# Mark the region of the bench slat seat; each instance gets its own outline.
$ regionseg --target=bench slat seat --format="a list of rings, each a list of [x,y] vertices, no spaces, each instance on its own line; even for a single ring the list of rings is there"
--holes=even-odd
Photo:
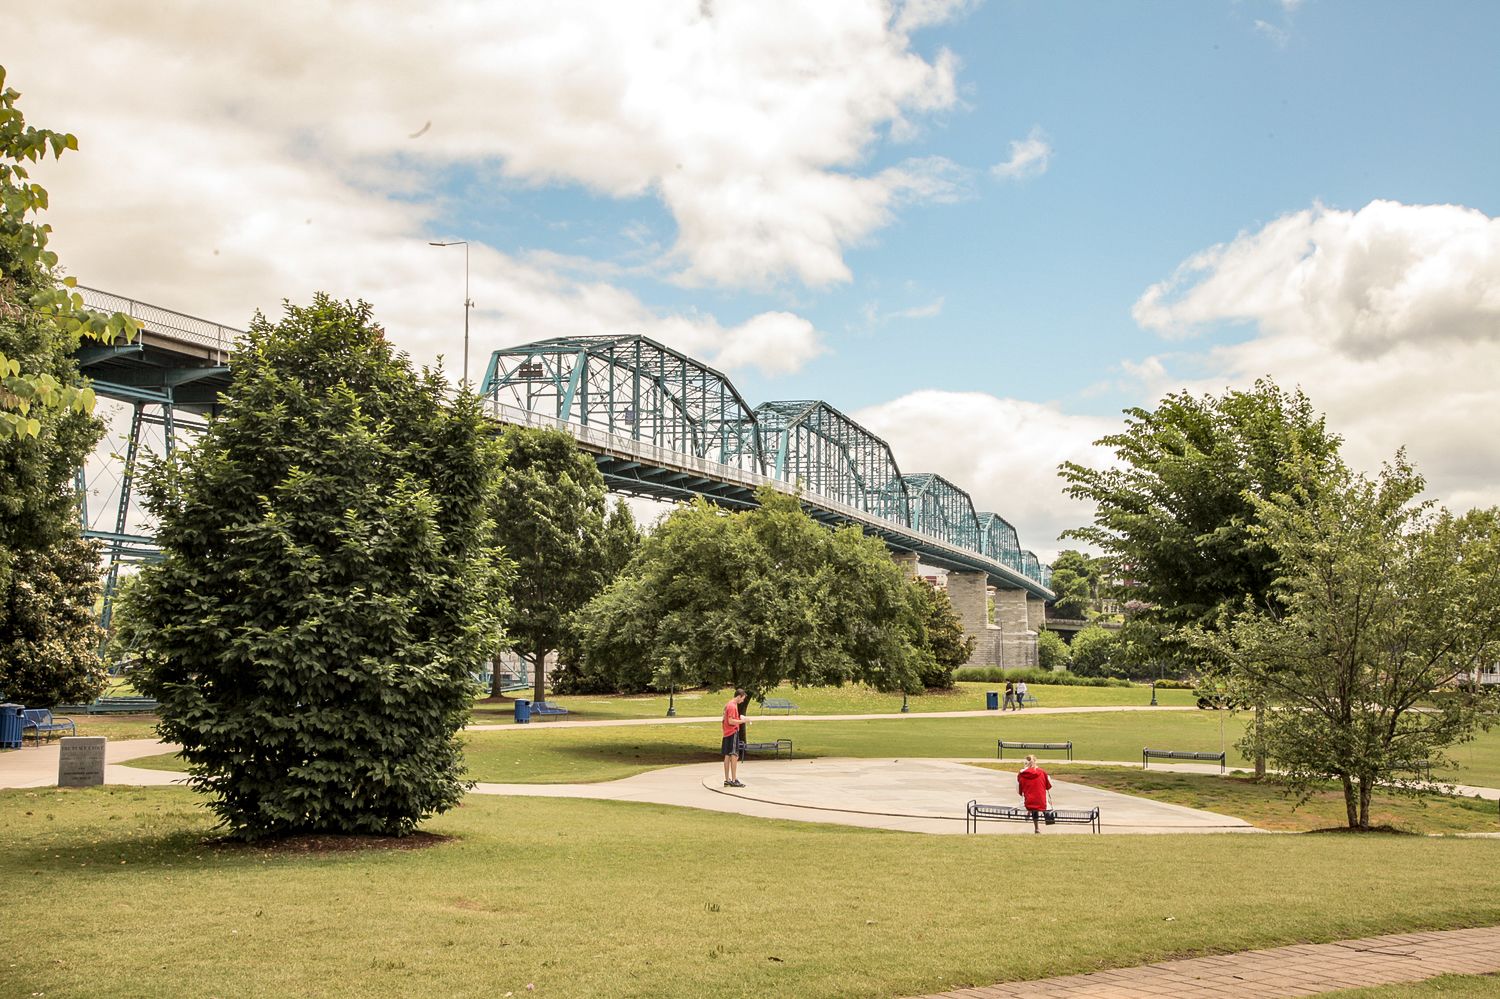
[[[989,820],[1000,821],[1026,821],[1037,822],[1043,813],[1035,813],[1020,806],[985,804],[972,799],[966,807],[966,833],[977,833],[979,821]],[[1102,823],[1099,807],[1088,809],[1048,809],[1055,822],[1066,824],[1089,824],[1094,833],[1101,833]]]
[[[778,757],[784,752],[789,759],[793,754],[793,742],[789,739],[783,738],[772,741],[748,742],[741,743],[742,751],[741,756],[750,752],[768,752],[772,754],[773,758]]]
[[[1066,757],[1070,762],[1073,758],[1073,745],[1072,741],[1058,742],[1021,742],[998,740],[996,759],[1003,759],[1003,751],[1007,749],[1045,750],[1050,751],[1066,751]]]
[[[1147,768],[1150,758],[1215,762],[1220,762],[1221,774],[1226,768],[1226,752],[1217,753],[1189,751],[1162,750],[1143,748],[1143,769]]]
[[[30,732],[34,741],[39,744],[43,735],[50,736],[54,733],[66,732],[76,736],[76,726],[71,718],[52,715],[51,709],[24,709],[22,727],[23,742],[26,732]]]
[[[529,708],[532,715],[544,717],[555,717],[569,714],[569,710],[552,702],[542,701],[534,701]]]

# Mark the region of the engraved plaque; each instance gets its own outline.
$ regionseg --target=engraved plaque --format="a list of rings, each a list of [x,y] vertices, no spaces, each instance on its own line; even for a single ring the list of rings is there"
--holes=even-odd
[[[60,741],[59,769],[57,783],[59,787],[79,787],[103,785],[104,779],[106,736],[81,737],[63,736]]]

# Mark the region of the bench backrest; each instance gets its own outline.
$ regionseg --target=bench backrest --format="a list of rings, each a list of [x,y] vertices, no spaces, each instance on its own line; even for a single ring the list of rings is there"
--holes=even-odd
[[[39,726],[43,726],[52,724],[52,714],[50,709],[24,709],[24,718],[23,725]]]

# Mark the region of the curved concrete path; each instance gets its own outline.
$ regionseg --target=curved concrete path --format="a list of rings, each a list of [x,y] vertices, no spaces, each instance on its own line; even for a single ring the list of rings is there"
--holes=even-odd
[[[746,789],[723,788],[720,762],[657,769],[620,780],[585,784],[478,784],[473,793],[648,802],[772,818],[952,835],[964,831],[963,807],[971,799],[1007,805],[1016,799],[1013,775],[967,765],[988,760],[823,758],[804,760],[752,761],[740,767]],[[1066,782],[1054,775],[1054,804],[1060,808],[1100,808],[1105,832],[1149,834],[1258,831],[1241,819]],[[112,741],[107,744],[105,782],[112,785],[157,786],[182,782],[183,774],[120,765],[129,760],[172,751],[177,747],[150,739]],[[54,743],[0,754],[0,788],[52,787],[56,782],[60,746]],[[1032,832],[1024,823],[986,822],[979,831],[992,834]],[[1458,785],[1455,792],[1500,801],[1500,789]],[[1217,772],[1217,767],[1191,763],[1160,766],[1178,772]],[[1087,826],[1056,825],[1048,833],[1089,833]],[[1123,761],[1076,761],[1116,766],[1135,766]],[[558,724],[611,725],[613,721]]]
[[[1015,775],[971,766],[961,760],[820,758],[808,760],[753,762],[739,768],[745,788],[732,789],[722,786],[722,764],[697,764],[659,769],[616,781],[591,784],[552,785],[480,783],[474,793],[650,802],[784,819],[941,834],[965,833],[964,807],[970,799],[1007,805],[1017,800]],[[1106,833],[1259,832],[1248,823],[1236,818],[1055,780],[1052,799],[1058,808],[1100,808]],[[1018,822],[985,822],[979,827],[982,833],[1034,833],[1029,825]],[[1086,825],[1055,825],[1046,832],[1090,834]]]

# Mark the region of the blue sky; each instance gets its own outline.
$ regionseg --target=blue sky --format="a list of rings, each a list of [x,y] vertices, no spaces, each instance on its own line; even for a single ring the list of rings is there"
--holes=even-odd
[[[1062,498],[1054,470],[1061,460],[1108,461],[1090,442],[1119,425],[1119,412],[1172,390],[1217,391],[1268,375],[1306,389],[1365,469],[1407,445],[1438,499],[1458,508],[1500,502],[1500,444],[1486,428],[1500,402],[1500,121],[1500,4],[1300,0],[1063,3],[949,0],[660,0],[408,5],[375,0],[354,10],[302,4],[271,17],[247,2],[129,12],[78,0],[17,14],[7,68],[33,122],[78,133],[82,150],[46,172],[63,263],[86,282],[234,324],[320,289],[370,300],[396,340],[425,362],[443,353],[454,370],[461,340],[462,260],[428,239],[472,240],[474,368],[489,346],[566,333],[642,331],[722,366],[750,400],[823,397],[889,438],[904,469],[943,473],[1016,522],[1027,544],[1046,556],[1089,512]],[[91,52],[88,75],[47,57],[60,44]]]

